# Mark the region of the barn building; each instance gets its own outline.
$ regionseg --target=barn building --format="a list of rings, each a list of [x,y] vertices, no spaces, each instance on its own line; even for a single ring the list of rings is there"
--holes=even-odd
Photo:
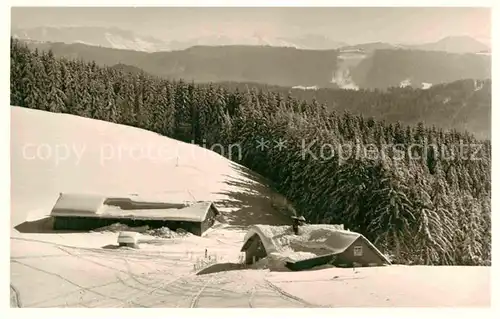
[[[326,264],[331,264],[340,267],[382,266],[391,264],[387,257],[382,254],[368,239],[361,234],[337,228],[333,225],[306,225],[301,227],[299,235],[296,235],[291,227],[260,225],[254,225],[249,230],[246,236],[241,251],[245,253],[245,264],[251,264],[273,253],[279,253],[285,251],[303,252],[310,253],[315,257],[302,260],[288,260],[285,266],[291,270],[303,270]]]
[[[96,229],[116,223],[120,223],[131,227],[146,226],[153,228],[167,227],[172,230],[183,229],[196,235],[200,236],[213,225],[219,212],[213,203],[201,201],[186,203],[173,203],[138,200],[125,197],[112,197],[84,194],[62,194],[61,193],[50,214],[54,221],[54,230],[66,230],[87,231]]]

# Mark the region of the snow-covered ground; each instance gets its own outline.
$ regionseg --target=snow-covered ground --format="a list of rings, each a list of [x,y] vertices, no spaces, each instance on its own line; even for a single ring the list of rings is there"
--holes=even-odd
[[[342,51],[338,57],[337,68],[334,70],[331,82],[337,84],[341,89],[358,90],[359,88],[357,84],[353,80],[351,74],[351,70],[355,68],[361,62],[368,57],[365,53],[361,51],[354,50],[352,51]]]
[[[241,226],[256,224],[280,224],[288,219],[272,209],[272,203],[279,197],[233,162],[200,147],[180,142],[138,129],[66,115],[12,107],[11,185],[11,301],[25,307],[291,307],[342,306],[490,306],[490,267],[417,267],[395,266],[376,268],[344,269],[334,268],[300,272],[273,272],[263,269],[240,269],[240,251],[246,231]],[[136,194],[168,200],[210,200],[218,202],[227,220],[210,230],[202,237],[193,236],[161,238],[143,234],[139,249],[116,248],[117,233],[108,231],[87,233],[21,232],[14,227],[28,220],[34,221],[49,213],[60,192],[116,194]],[[206,253],[213,264],[197,275]]]
[[[308,86],[296,85],[298,86],[293,86],[292,89],[296,89],[309,90],[318,90],[318,86]]]
[[[401,80],[399,87],[402,88],[406,87],[411,86],[411,81],[410,79],[406,79],[402,81]]]
[[[432,87],[432,83],[430,83],[422,82],[422,89],[424,90],[428,89]]]

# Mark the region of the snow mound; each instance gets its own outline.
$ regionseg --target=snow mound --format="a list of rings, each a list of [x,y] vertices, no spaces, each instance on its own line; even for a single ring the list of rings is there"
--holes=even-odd
[[[103,233],[107,232],[116,233],[127,231],[135,232],[154,237],[165,238],[177,238],[186,237],[191,235],[190,233],[183,229],[172,230],[167,227],[164,227],[152,229],[148,226],[131,227],[127,225],[119,223],[115,223],[108,226],[106,226],[90,231],[96,233]]]
[[[172,230],[167,227],[161,227],[161,228],[149,230],[145,232],[145,234],[156,237],[165,238],[177,238],[190,236],[190,233],[186,231],[183,229],[178,229],[175,231]]]
[[[308,259],[318,257],[314,254],[309,252],[303,252],[287,250],[285,251],[272,253],[265,257],[257,261],[256,263],[252,265],[252,268],[259,269],[268,269],[274,271],[290,271],[286,266],[286,262],[294,262]]]

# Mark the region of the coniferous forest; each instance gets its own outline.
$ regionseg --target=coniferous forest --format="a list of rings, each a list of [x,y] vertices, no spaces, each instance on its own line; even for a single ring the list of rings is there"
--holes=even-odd
[[[60,113],[66,113],[138,127],[180,140],[200,144],[239,144],[242,148],[241,159],[231,158],[271,180],[279,192],[290,200],[297,211],[313,223],[343,224],[349,229],[362,233],[383,251],[388,252],[395,263],[437,265],[488,265],[491,260],[491,144],[489,140],[479,140],[469,133],[426,126],[421,123],[405,125],[382,116],[375,118],[354,114],[347,106],[340,111],[314,98],[301,100],[295,96],[270,90],[232,89],[217,84],[203,85],[163,79],[140,72],[135,74],[111,67],[100,67],[94,62],[57,58],[50,52],[32,51],[16,40],[11,40],[11,105]],[[256,140],[287,141],[285,148],[270,147],[264,151],[256,147]],[[378,104],[382,105],[387,93],[374,91],[360,96],[370,99],[379,94]],[[344,95],[353,100],[344,101],[343,105],[359,105],[354,92]],[[374,149],[380,150],[391,143],[399,148],[386,148],[386,152],[375,156]],[[401,94],[401,103],[405,102],[405,90],[395,90],[392,94]],[[339,152],[340,146],[351,151],[351,157]],[[411,106],[426,107],[425,100]]]

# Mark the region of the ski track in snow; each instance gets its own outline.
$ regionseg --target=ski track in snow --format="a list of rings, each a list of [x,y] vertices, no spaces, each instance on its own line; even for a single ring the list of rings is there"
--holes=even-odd
[[[91,284],[83,285],[59,273],[31,265],[41,259],[45,259],[47,255],[35,256],[20,256],[11,258],[11,264],[13,268],[26,267],[32,270],[46,274],[58,281],[63,281],[75,287],[70,293],[59,294],[37,302],[26,301],[25,307],[101,307],[105,306],[114,307],[192,307],[190,308],[216,306],[225,300],[240,307],[259,307],[259,295],[264,294],[266,299],[272,298],[275,307],[290,306],[290,297],[283,298],[284,294],[270,285],[268,290],[257,287],[264,283],[264,277],[247,291],[239,291],[230,287],[233,283],[232,279],[227,277],[225,272],[206,275],[197,275],[193,272],[186,272],[176,276],[163,273],[159,270],[139,274],[133,271],[133,263],[155,263],[155,258],[135,259],[135,251],[131,251],[126,254],[121,254],[117,249],[116,254],[96,249],[84,249],[51,243],[46,241],[36,241],[41,244],[51,246],[64,253],[52,257],[59,257],[74,258],[80,263],[89,263],[113,272],[109,280],[100,284]],[[179,265],[179,259],[174,259],[166,267],[171,268],[178,268],[193,269],[191,264]],[[99,301],[82,298],[83,294],[98,296]],[[110,287],[117,287],[107,293],[100,291]],[[105,265],[111,260],[114,266]],[[118,291],[122,292],[117,295],[112,294]],[[186,304],[187,297],[190,304]],[[124,265],[126,269],[120,269]]]
[[[475,303],[485,307],[488,303],[478,292],[485,293],[485,277],[478,274],[484,271],[486,267],[403,267],[361,268],[354,272],[350,269],[329,269],[301,272],[272,272],[257,269],[235,270],[198,275],[192,269],[196,260],[184,254],[173,253],[187,247],[181,240],[162,251],[153,251],[146,247],[136,250],[121,250],[91,249],[61,245],[47,241],[20,241],[44,246],[37,250],[47,251],[56,250],[62,254],[44,254],[29,256],[15,256],[11,258],[12,282],[18,292],[18,300],[25,307],[179,307],[183,308],[224,307],[254,308],[261,307],[297,307],[301,308],[343,306],[347,297],[349,306],[375,305],[379,306],[416,305],[419,301],[412,299],[425,296],[430,305],[465,306]],[[43,289],[47,286],[72,286],[56,293],[44,294]],[[458,283],[457,287],[445,287],[441,284],[456,281],[456,274],[463,275],[467,283]],[[29,278],[24,279],[15,274],[30,270],[30,278],[36,278],[36,284]],[[215,239],[211,245],[206,245],[210,252],[220,245]],[[430,286],[440,296],[429,297]],[[428,281],[434,276],[449,277],[445,280],[437,277],[434,281]],[[425,280],[428,287],[417,289]],[[400,291],[399,286],[407,286],[406,291]],[[53,265],[58,265],[59,269],[50,270]],[[454,300],[450,292],[458,293]],[[238,251],[239,246],[235,244],[232,249]],[[387,284],[390,277],[395,283]],[[360,291],[365,286],[373,288]],[[335,298],[339,293],[343,300]]]

